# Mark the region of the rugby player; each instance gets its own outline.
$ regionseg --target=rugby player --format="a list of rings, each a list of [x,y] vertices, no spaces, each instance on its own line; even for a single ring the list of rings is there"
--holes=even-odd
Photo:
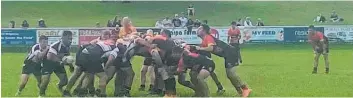
[[[49,49],[48,42],[48,37],[41,35],[39,38],[39,43],[32,46],[31,50],[29,51],[27,56],[24,61],[24,63],[22,69],[21,81],[17,92],[15,96],[19,96],[26,85],[30,76],[30,74],[33,74],[35,77],[37,81],[37,85],[39,89],[39,87],[41,82],[41,69],[42,61]]]
[[[83,64],[82,65],[80,61],[77,61],[75,69],[73,73],[70,77],[67,85],[64,91],[63,92],[63,96],[71,96],[70,92],[72,87],[73,87],[78,78],[80,78],[80,76],[85,77],[85,73],[83,76],[82,74],[83,72],[82,68]],[[109,40],[111,35],[111,32],[107,30],[103,30],[101,34],[101,36],[96,39],[92,40],[89,44],[81,45],[80,45],[79,49],[76,54],[76,60],[78,60],[80,59],[79,57],[82,52],[82,50],[86,48],[87,46],[91,44],[95,44],[101,41],[104,41],[102,42]],[[92,96],[94,92],[93,82],[93,80],[89,86],[89,92],[91,95]],[[84,78],[81,78],[78,86],[77,87],[74,91],[75,95],[79,89],[79,87],[81,87],[82,82]]]
[[[179,61],[178,68],[178,72],[180,72],[184,69],[191,69],[190,74],[191,80],[192,82],[195,86],[195,97],[209,97],[209,90],[206,82],[205,81],[206,78],[214,71],[215,67],[215,65],[212,59],[207,56],[201,55],[190,51],[195,51],[197,47],[193,47],[188,45],[183,45],[185,50],[184,50],[182,55],[183,55]]]
[[[138,51],[137,55],[141,56],[145,58],[144,61],[143,65],[141,69],[141,76],[140,74],[141,84],[139,90],[142,91],[146,90],[145,89],[146,76],[147,72],[149,73],[150,77],[150,86],[148,90],[149,91],[151,91],[154,85],[155,77],[153,64],[153,60],[151,55],[150,52],[149,52],[147,47],[140,47],[139,51]],[[143,38],[148,39],[149,39],[154,36],[153,33],[153,32],[150,28],[143,37]]]
[[[196,47],[197,50],[206,51],[207,51],[216,55],[224,58],[225,62],[226,73],[228,78],[232,84],[236,89],[239,95],[246,97],[250,94],[251,91],[246,84],[241,81],[239,76],[235,73],[235,69],[237,65],[238,67],[238,52],[233,50],[235,50],[235,48],[231,46],[226,43],[215,38],[211,35],[210,34],[210,28],[208,25],[204,24],[200,27],[202,28],[201,32],[197,32],[198,36],[202,39],[201,47]]]
[[[116,66],[116,70],[117,70],[116,74],[115,83],[115,87],[114,96],[118,97],[127,96],[125,97],[130,97],[130,92],[133,81],[134,76],[135,74],[132,68],[130,60],[126,61],[127,62],[122,62],[122,59],[126,50],[126,46],[119,41],[118,40],[117,46],[115,50],[120,50],[118,51],[111,51],[107,61],[105,65],[105,70],[106,70],[111,67],[108,66]]]
[[[239,63],[242,63],[242,60],[240,52],[240,45],[239,41],[241,37],[240,29],[238,27],[236,22],[234,20],[231,24],[231,26],[228,31],[228,35],[227,42],[232,46],[236,48],[234,51],[237,51],[239,55],[238,54],[239,59]]]
[[[96,92],[98,97],[106,97],[106,85],[108,77],[107,76],[102,65],[103,61],[105,57],[109,56],[110,51],[119,51],[111,40],[106,40],[108,41],[99,41],[95,44],[92,44],[83,49],[79,56],[79,58],[77,61],[81,62],[83,71],[86,73],[86,76],[82,84],[81,90],[79,92],[79,96],[81,97],[86,96],[87,92],[87,89],[88,85],[92,83],[94,75],[97,75],[99,79],[99,88]]]
[[[64,65],[64,61],[63,63],[62,59],[65,55],[66,56],[70,55],[70,47],[72,40],[73,33],[70,31],[63,31],[62,35],[60,40],[52,44],[51,44],[45,59],[43,60],[42,75],[42,80],[40,85],[40,89],[39,96],[45,96],[45,92],[49,83],[51,74],[54,72],[57,76],[59,78],[59,82],[57,85],[59,90],[62,91],[62,87],[64,87],[67,83],[68,81],[66,71],[63,65]]]
[[[328,57],[329,49],[329,44],[328,39],[322,32],[316,31],[314,25],[310,25],[308,31],[308,42],[312,45],[315,56],[314,59],[314,67],[312,73],[315,74],[317,73],[318,62],[321,54],[322,55],[323,55],[325,63],[325,67],[326,67],[325,73],[328,74],[329,72],[329,61]]]

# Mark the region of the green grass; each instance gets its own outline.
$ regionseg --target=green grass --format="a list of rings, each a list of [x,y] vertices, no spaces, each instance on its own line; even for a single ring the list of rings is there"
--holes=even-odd
[[[266,25],[304,25],[313,24],[312,19],[321,13],[328,19],[330,14],[333,9],[337,12],[339,16],[344,18],[345,20],[343,24],[353,24],[353,2],[349,1],[280,1],[268,1],[264,2],[242,1],[228,1],[218,2],[214,1],[210,2],[200,1],[199,2],[173,1],[169,2],[163,1],[148,2],[144,1],[137,1],[127,4],[123,4],[120,2],[111,2],[107,3],[82,1],[81,2],[75,1],[76,2],[60,1],[39,1],[35,2],[21,1],[4,1],[2,4],[2,19],[1,23],[2,27],[7,27],[10,20],[16,21],[18,28],[24,19],[28,20],[31,27],[35,27],[39,18],[44,18],[49,27],[94,27],[96,22],[100,22],[104,27],[106,24],[108,19],[112,19],[115,15],[119,15],[120,17],[127,16],[132,18],[134,25],[139,26],[154,26],[156,20],[163,18],[166,16],[172,17],[175,13],[186,12],[186,8],[190,3],[194,4],[196,12],[196,18],[201,19],[207,19],[212,26],[228,26],[232,20],[234,20],[248,16],[252,17],[253,23],[255,24],[257,18],[262,18]],[[324,23],[328,25],[333,23]]]
[[[331,73],[329,74],[324,74],[324,64],[322,58],[320,61],[319,70],[319,74],[311,74],[313,58],[313,54],[309,45],[247,45],[242,48],[242,52],[244,63],[237,68],[237,72],[240,76],[253,90],[252,97],[273,97],[277,96],[286,97],[294,96],[299,97],[349,97],[353,96],[353,83],[352,85],[353,78],[352,45],[331,45],[330,55]],[[9,96],[7,97],[14,96],[17,90],[19,78],[21,70],[22,61],[26,53],[4,53],[1,55],[2,59],[1,67],[2,81],[1,79],[2,87],[2,97]],[[225,73],[223,62],[221,58],[214,56],[213,58],[217,65],[215,71],[226,90],[225,94],[222,96],[234,96],[235,90],[227,79]],[[134,70],[136,74],[132,89],[132,96],[144,96],[147,92],[139,92],[138,89],[140,82],[140,69],[142,62],[142,58],[136,57],[133,62]],[[38,90],[35,85],[36,81],[32,76],[24,91],[22,96],[33,97],[38,96]],[[54,74],[47,91],[47,96],[60,96],[59,92],[56,88],[55,85],[58,81]],[[192,96],[193,94],[192,90],[186,88],[179,85],[177,87],[178,96]],[[210,89],[211,96],[216,96],[216,86],[210,77],[208,80],[208,85]],[[112,96],[114,87],[113,89],[112,81],[108,87],[108,94]]]

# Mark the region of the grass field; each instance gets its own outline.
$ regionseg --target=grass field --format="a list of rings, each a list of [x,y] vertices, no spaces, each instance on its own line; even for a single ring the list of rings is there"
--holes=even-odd
[[[328,19],[331,12],[335,9],[339,16],[342,17],[346,20],[341,24],[353,24],[353,2],[349,1],[314,1],[310,2],[306,1],[275,1],[277,2],[269,1],[264,2],[244,1],[226,1],[221,2],[217,1],[209,2],[189,2],[175,1],[171,2],[161,1],[150,2],[142,1],[138,2],[136,1],[127,4],[123,4],[120,2],[109,2],[105,3],[99,2],[91,2],[83,1],[79,2],[57,1],[52,2],[46,1],[28,2],[22,1],[18,2],[10,1],[2,1],[1,23],[2,27],[7,27],[10,20],[16,21],[18,28],[23,20],[28,20],[30,27],[36,27],[37,21],[41,18],[45,19],[48,27],[94,27],[96,22],[100,22],[102,26],[106,26],[107,20],[112,19],[115,15],[119,15],[120,17],[129,16],[133,21],[134,25],[139,26],[154,26],[156,20],[167,16],[172,17],[175,13],[186,12],[186,7],[190,4],[195,4],[196,16],[192,18],[202,19],[201,20],[205,19],[209,20],[209,24],[213,26],[228,26],[232,20],[234,20],[248,16],[252,17],[253,24],[255,24],[257,18],[262,18],[266,25],[306,25],[313,24],[313,20],[320,12]],[[333,23],[324,23],[328,25]]]
[[[330,53],[331,73],[329,74],[324,74],[324,64],[322,58],[319,67],[319,74],[311,74],[312,68],[313,54],[309,45],[247,45],[242,48],[242,52],[244,63],[238,67],[237,71],[241,77],[253,90],[252,97],[273,97],[277,96],[286,97],[292,96],[303,97],[349,97],[353,97],[353,76],[352,45],[331,45]],[[1,67],[2,81],[1,80],[2,88],[2,97],[8,96],[14,96],[16,92],[23,58],[25,57],[25,53],[4,53],[1,55],[2,59]],[[221,58],[214,56],[213,58],[217,65],[216,72],[221,82],[226,90],[225,94],[222,96],[234,96],[235,90],[226,78],[223,62]],[[138,89],[140,83],[139,72],[142,62],[142,58],[136,57],[133,62],[134,70],[136,74],[133,87],[132,88],[132,96],[145,96],[146,92],[139,92]],[[35,79],[31,78],[27,86],[23,92],[22,96],[32,97],[36,97],[38,93],[35,83]],[[59,92],[56,88],[57,79],[54,74],[52,80],[47,91],[47,96],[60,96]],[[192,96],[194,92],[179,85],[177,87],[179,97],[180,96]],[[211,96],[216,96],[216,86],[210,77],[208,83],[211,92]],[[113,88],[112,82],[108,87],[108,92],[109,96],[112,96]]]

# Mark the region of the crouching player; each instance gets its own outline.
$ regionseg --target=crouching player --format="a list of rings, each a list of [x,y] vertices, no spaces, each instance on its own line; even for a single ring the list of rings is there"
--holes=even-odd
[[[125,97],[130,97],[130,92],[133,81],[133,79],[135,74],[132,68],[131,63],[129,58],[126,62],[121,61],[123,60],[122,59],[126,50],[126,46],[121,43],[119,40],[117,46],[115,50],[119,50],[117,51],[111,51],[107,61],[105,65],[105,70],[109,70],[106,68],[111,68],[108,66],[116,66],[116,70],[117,70],[116,74],[115,83],[115,87],[114,96],[118,97],[127,96]]]
[[[59,83],[57,85],[59,90],[62,91],[62,88],[66,85],[68,81],[66,71],[63,65],[64,65],[66,61],[63,61],[63,57],[66,56],[70,55],[70,46],[72,41],[72,37],[73,33],[70,31],[63,31],[60,41],[54,42],[56,43],[51,44],[48,53],[47,52],[46,57],[43,61],[42,74],[42,80],[40,85],[40,89],[39,96],[45,96],[45,92],[50,81],[50,77],[53,72],[57,75],[59,79]]]
[[[19,96],[26,85],[30,76],[30,74],[33,74],[35,77],[37,81],[37,85],[39,88],[41,81],[41,67],[42,61],[49,49],[48,42],[48,38],[45,36],[43,35],[39,37],[39,44],[35,44],[28,53],[28,54],[24,62],[22,69],[21,81],[19,87],[19,88],[15,96]]]
[[[87,46],[95,44],[99,42],[110,41],[111,36],[111,32],[107,30],[103,30],[101,34],[101,36],[96,39],[92,40],[89,44],[80,45],[79,48],[79,49],[76,54],[76,66],[74,70],[74,71],[70,77],[67,85],[64,91],[63,92],[63,96],[71,96],[70,92],[72,87],[73,87],[77,80],[78,79],[79,79],[81,75],[81,77],[85,77],[86,74],[83,74],[83,71],[82,66],[84,65],[84,61],[81,60],[80,55],[83,52],[81,51],[87,47]],[[90,85],[89,83],[88,89],[89,87],[88,93],[89,91],[90,96],[94,95],[94,83],[92,80]],[[74,90],[73,95],[76,95],[78,91],[82,85],[82,82],[84,78],[81,78],[78,85]]]
[[[317,73],[318,62],[321,54],[323,55],[325,61],[326,71],[325,73],[329,73],[329,62],[328,58],[329,48],[328,39],[322,32],[316,31],[313,25],[310,25],[308,31],[309,32],[308,37],[308,41],[312,46],[315,54],[314,61],[314,67],[312,73],[315,74]]]
[[[185,49],[180,60],[179,61],[178,68],[178,72],[180,72],[183,70],[187,69],[191,69],[190,74],[189,72],[191,79],[192,83],[195,85],[195,97],[209,97],[209,89],[208,87],[205,79],[213,72],[215,68],[215,64],[212,59],[206,56],[191,52],[190,51],[190,50],[194,50],[197,48],[187,45],[185,45],[184,48]]]
[[[228,78],[237,91],[239,95],[243,95],[241,96],[246,97],[250,94],[251,91],[246,84],[242,82],[240,78],[235,72],[235,68],[239,65],[238,60],[239,60],[238,56],[238,51],[233,51],[236,49],[226,43],[215,38],[211,35],[210,34],[210,27],[204,23],[201,27],[202,30],[199,30],[203,32],[197,32],[199,37],[202,39],[201,47],[197,47],[196,46],[197,50],[203,51],[207,51],[216,55],[220,57],[223,57],[225,62],[226,73]]]
[[[83,49],[82,52],[79,57],[81,62],[83,62],[82,67],[83,71],[85,72],[86,76],[84,80],[80,91],[78,95],[81,96],[86,96],[87,92],[87,88],[89,84],[93,81],[94,75],[97,75],[99,79],[99,88],[97,91],[97,96],[103,97],[106,96],[106,90],[107,76],[102,65],[103,61],[103,59],[102,58],[108,55],[109,55],[109,51],[117,51],[113,42],[107,41],[101,41],[94,44],[92,44]]]

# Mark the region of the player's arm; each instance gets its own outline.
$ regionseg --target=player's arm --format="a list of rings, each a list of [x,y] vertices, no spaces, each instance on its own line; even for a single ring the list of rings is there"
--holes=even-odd
[[[90,40],[90,44],[96,44],[98,42],[99,38],[95,39],[91,41]]]
[[[118,54],[120,50],[118,49],[120,48],[116,48],[110,52],[108,58],[107,63],[106,61],[105,68],[103,69],[109,68],[109,66],[113,65],[114,60],[118,57]]]
[[[308,41],[312,46],[312,47],[314,51],[317,46],[313,40],[311,40],[311,35],[309,33],[308,37]]]
[[[321,33],[319,33],[320,41],[320,43],[323,47],[322,46],[323,50],[324,54],[325,53],[327,48],[327,44],[325,44],[325,42],[324,35]]]
[[[228,32],[227,42],[230,43],[230,39],[231,37],[230,32],[231,34],[231,29],[229,29]]]
[[[155,45],[152,44],[141,38],[137,38],[136,40],[135,38],[135,42],[138,44],[145,46],[149,48],[153,48],[151,49],[155,48]]]
[[[61,62],[61,58],[65,55],[63,54],[58,54],[57,50],[53,49],[55,48],[50,47],[50,48],[47,55],[47,59],[51,61],[57,62]]]

